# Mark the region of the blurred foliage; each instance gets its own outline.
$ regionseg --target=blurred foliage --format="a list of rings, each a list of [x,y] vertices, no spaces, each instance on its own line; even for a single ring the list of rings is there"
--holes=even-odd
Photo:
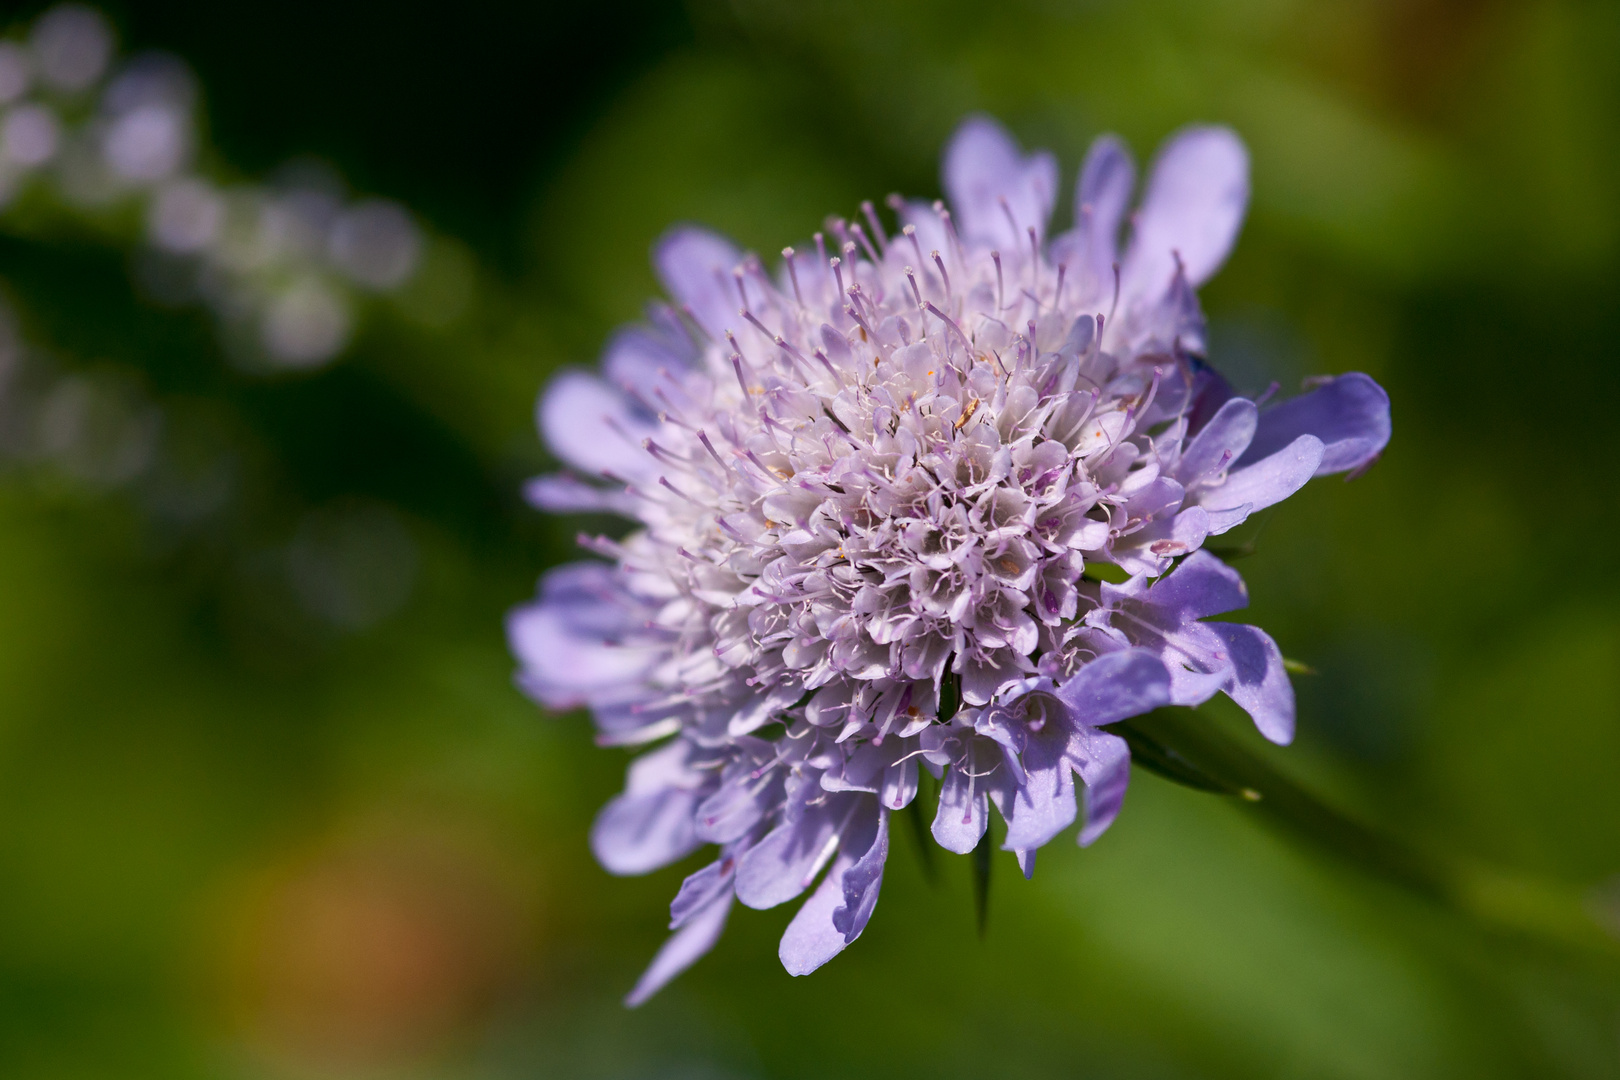
[[[1589,1077],[1620,1077],[1620,964],[1492,932],[1268,830],[1240,804],[1137,774],[1123,819],[1094,850],[1052,846],[1030,884],[998,853],[987,940],[975,938],[967,860],[946,860],[936,887],[898,847],[877,916],[859,946],[805,981],[782,974],[774,944],[790,912],[738,912],[717,952],[639,1012],[617,1003],[663,935],[665,905],[686,867],[623,882],[593,866],[583,840],[592,813],[619,784],[624,757],[593,748],[584,718],[545,718],[512,689],[500,621],[542,568],[571,556],[575,522],[542,520],[518,501],[520,480],[546,464],[530,422],[534,393],[560,364],[583,364],[654,289],[646,249],[671,221],[702,220],[769,254],[870,195],[937,193],[937,150],[963,112],[985,108],[1074,168],[1095,133],[1117,130],[1142,153],[1190,120],[1230,122],[1254,150],[1254,206],[1236,255],[1205,293],[1217,360],[1253,389],[1319,372],[1366,369],[1391,390],[1397,433],[1383,463],[1355,484],[1318,483],[1268,518],[1243,564],[1258,621],[1303,663],[1299,745],[1267,759],[1352,813],[1433,847],[1577,890],[1620,928],[1620,582],[1597,548],[1620,524],[1610,503],[1620,392],[1620,6],[1579,0],[1020,0],[756,0],[527,5],[147,1],[108,8],[128,47],[176,50],[201,76],[215,166],[256,177],[298,153],[324,156],[362,189],[406,200],[447,244],[458,273],[370,309],[349,355],[321,371],[272,377],[231,367],[204,313],[154,306],[139,285],[136,221],[0,218],[0,272],[21,340],[5,393],[53,387],[103,438],[12,457],[0,471],[0,1075],[23,1077]],[[456,281],[467,300],[421,319]]]

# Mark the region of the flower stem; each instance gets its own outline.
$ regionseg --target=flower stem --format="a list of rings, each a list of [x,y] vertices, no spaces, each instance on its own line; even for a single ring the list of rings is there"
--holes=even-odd
[[[1364,823],[1332,807],[1255,754],[1188,710],[1163,709],[1110,727],[1129,742],[1134,763],[1185,785],[1239,798],[1247,808],[1278,827],[1375,876],[1407,888],[1485,928],[1527,936],[1552,945],[1620,959],[1620,940],[1606,928],[1577,888],[1423,849],[1410,839]]]
[[[972,854],[972,862],[975,908],[978,935],[982,939],[986,936],[988,921],[988,905],[992,852],[991,831],[987,826]]]

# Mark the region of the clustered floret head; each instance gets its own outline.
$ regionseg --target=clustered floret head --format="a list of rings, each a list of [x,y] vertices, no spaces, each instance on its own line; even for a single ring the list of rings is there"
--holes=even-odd
[[[1245,605],[1242,579],[1201,545],[1322,474],[1366,468],[1389,439],[1388,397],[1361,373],[1321,380],[1305,395],[1271,406],[1239,396],[1205,361],[1205,332],[1195,290],[1226,258],[1248,203],[1248,160],[1240,140],[1223,127],[1190,127],[1162,148],[1120,251],[1135,169],[1122,144],[1108,136],[1093,144],[1077,184],[1075,227],[1048,237],[1059,172],[1051,154],[1026,155],[994,120],[973,117],[958,130],[944,156],[945,204],[890,200],[890,225],[871,204],[783,255],[775,270],[704,229],[677,227],[655,247],[654,263],[673,300],[611,340],[599,374],[571,370],[555,379],[539,403],[540,430],[569,471],[534,480],[529,497],[548,511],[611,511],[637,524],[624,539],[585,538],[599,559],[553,569],[508,626],[524,689],[551,708],[590,707],[606,745],[650,745],[592,828],[593,850],[610,872],[642,874],[715,843],[720,857],[685,880],[672,907],[672,936],[628,999],[640,1002],[713,946],[734,902],[766,909],[816,887],[783,936],[779,956],[792,974],[814,971],[862,933],[876,903],[888,846],[889,816],[918,798],[922,769],[940,781],[933,838],[962,854],[982,843],[993,803],[1026,875],[1038,848],[1078,820],[1081,845],[1106,830],[1125,796],[1130,752],[1106,726],[1167,704],[1194,705],[1227,692],[1274,742],[1292,738],[1293,697],[1276,644],[1257,627],[1201,620]],[[1105,563],[1124,571],[1123,585],[1087,572]]]

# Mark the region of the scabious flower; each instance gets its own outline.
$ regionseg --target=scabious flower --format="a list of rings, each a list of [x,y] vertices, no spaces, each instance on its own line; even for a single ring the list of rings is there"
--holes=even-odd
[[[1194,705],[1224,691],[1277,743],[1292,738],[1294,700],[1277,645],[1257,627],[1201,620],[1245,605],[1242,579],[1201,545],[1322,474],[1366,468],[1389,439],[1388,397],[1367,375],[1346,374],[1271,408],[1239,396],[1204,360],[1205,327],[1194,291],[1226,259],[1248,202],[1248,156],[1235,134],[1217,126],[1184,129],[1161,150],[1120,251],[1135,169],[1121,142],[1104,136],[1091,147],[1078,182],[1074,228],[1048,237],[1059,172],[1051,154],[1026,155],[994,120],[972,118],[956,132],[944,157],[945,204],[890,200],[900,228],[892,233],[872,206],[783,254],[775,272],[710,231],[680,226],[657,243],[653,262],[673,301],[610,341],[599,374],[569,370],[556,378],[538,403],[541,433],[570,471],[536,479],[528,495],[546,511],[611,511],[636,523],[624,539],[585,538],[599,559],[552,569],[508,624],[523,689],[549,708],[589,707],[605,745],[649,745],[592,828],[592,850],[611,873],[642,874],[716,844],[719,858],[686,878],[671,908],[673,934],[627,1000],[640,1003],[714,945],[734,902],[767,909],[811,891],[781,939],[780,958],[791,974],[812,972],[861,934],[879,898],[892,814],[918,798],[921,769],[940,781],[932,836],[954,853],[983,843],[992,803],[1006,822],[1005,845],[1031,874],[1036,850],[1077,821],[1085,845],[1109,826],[1124,798],[1131,755],[1107,726],[1167,704]],[[1111,563],[1129,576],[1116,586],[1086,572]]]

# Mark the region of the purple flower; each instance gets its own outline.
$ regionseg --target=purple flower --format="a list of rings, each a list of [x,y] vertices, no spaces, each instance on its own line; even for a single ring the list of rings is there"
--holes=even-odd
[[[946,204],[896,201],[894,233],[867,203],[860,222],[837,221],[774,269],[700,228],[675,228],[654,249],[654,264],[674,302],[611,340],[600,373],[564,372],[540,399],[541,433],[568,471],[532,481],[529,497],[547,511],[613,511],[637,523],[624,541],[588,540],[600,560],[554,569],[508,626],[523,689],[550,708],[589,707],[605,744],[652,744],[592,828],[593,851],[610,872],[645,873],[714,843],[720,857],[686,878],[671,908],[673,934],[628,999],[638,1004],[713,946],[735,901],[760,909],[805,897],[780,944],[784,967],[801,975],[825,963],[861,934],[879,897],[892,815],[917,799],[925,769],[940,782],[932,835],[946,849],[966,853],[982,841],[993,805],[1027,874],[1037,849],[1078,821],[1080,844],[1095,841],[1121,808],[1130,752],[1107,726],[1167,704],[1194,705],[1224,691],[1279,743],[1292,736],[1293,698],[1276,645],[1258,628],[1203,620],[1245,604],[1242,580],[1200,546],[1323,473],[1364,469],[1389,439],[1388,398],[1366,375],[1347,374],[1270,409],[1238,396],[1203,359],[1204,325],[1194,290],[1226,259],[1248,202],[1247,153],[1225,128],[1187,128],[1162,149],[1121,249],[1135,170],[1122,144],[1108,136],[1095,143],[1080,174],[1075,227],[1048,238],[1059,174],[1050,154],[1025,155],[995,121],[974,117],[945,151]],[[1131,580],[1116,587],[1086,575],[1099,562],[1124,568]]]

